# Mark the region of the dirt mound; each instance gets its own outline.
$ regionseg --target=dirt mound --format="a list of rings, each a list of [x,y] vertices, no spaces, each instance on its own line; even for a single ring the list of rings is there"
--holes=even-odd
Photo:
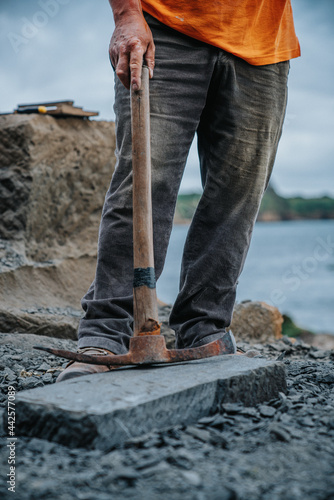
[[[105,194],[114,170],[115,160],[114,152],[115,146],[114,122],[92,121],[74,118],[60,119],[36,114],[26,115],[10,115],[0,117],[0,324],[1,331],[31,332],[60,337],[75,338],[78,321],[81,315],[80,300],[92,281],[95,273],[98,230]]]

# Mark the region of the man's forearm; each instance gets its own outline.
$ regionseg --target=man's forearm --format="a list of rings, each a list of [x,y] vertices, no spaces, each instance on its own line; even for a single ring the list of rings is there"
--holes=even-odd
[[[141,0],[109,0],[109,2],[113,12],[115,23],[120,19],[125,16],[129,14],[143,13],[142,12]]]

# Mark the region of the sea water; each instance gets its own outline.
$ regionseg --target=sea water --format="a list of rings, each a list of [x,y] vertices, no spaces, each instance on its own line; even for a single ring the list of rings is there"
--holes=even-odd
[[[292,221],[256,223],[251,244],[244,268],[239,280],[237,291],[237,301],[250,300],[261,300],[277,307],[282,313],[287,314],[300,326],[318,333],[330,333],[334,335],[334,220],[318,220],[314,221]],[[183,247],[189,225],[175,225],[172,233],[164,270],[157,287],[158,297],[163,301],[170,303],[174,302],[178,291],[180,267]]]

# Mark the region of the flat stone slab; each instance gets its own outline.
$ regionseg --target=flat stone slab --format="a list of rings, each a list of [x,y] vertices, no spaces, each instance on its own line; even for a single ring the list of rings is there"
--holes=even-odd
[[[216,411],[223,402],[241,402],[251,406],[278,396],[279,391],[286,391],[286,383],[284,365],[279,362],[268,361],[262,358],[250,358],[238,355],[228,355],[173,365],[138,367],[85,376],[55,384],[18,393],[16,399],[16,431],[18,435],[33,436],[50,440],[72,447],[97,448],[107,450],[125,441],[154,430],[164,429],[177,425],[190,424]]]

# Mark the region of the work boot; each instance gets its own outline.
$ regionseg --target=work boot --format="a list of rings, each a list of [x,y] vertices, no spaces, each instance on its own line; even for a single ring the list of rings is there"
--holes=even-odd
[[[105,365],[97,365],[85,363],[78,362],[71,360],[67,365],[65,369],[61,372],[56,381],[56,382],[60,382],[66,380],[77,377],[90,374],[106,372],[110,371],[109,367]],[[77,350],[78,353],[83,353],[89,355],[113,355],[115,354],[106,349],[91,347],[83,348]]]

